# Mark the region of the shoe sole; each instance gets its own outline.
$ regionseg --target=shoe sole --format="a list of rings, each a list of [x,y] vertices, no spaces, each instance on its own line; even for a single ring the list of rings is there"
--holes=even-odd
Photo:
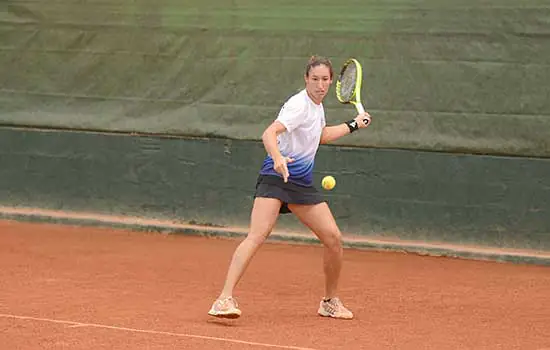
[[[235,319],[240,317],[241,315],[242,314],[232,313],[219,313],[217,314],[209,313],[207,314],[213,317],[227,319]]]
[[[353,315],[352,317],[338,317],[330,314],[323,311],[318,311],[318,315],[323,317],[327,317],[336,319],[349,320],[353,319]]]

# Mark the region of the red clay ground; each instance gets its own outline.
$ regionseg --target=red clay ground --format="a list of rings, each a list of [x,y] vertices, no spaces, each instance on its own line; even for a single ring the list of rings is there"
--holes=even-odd
[[[316,316],[318,301],[322,293],[323,277],[321,271],[322,251],[320,247],[268,243],[254,259],[238,290],[237,296],[243,310],[243,318],[232,321],[218,321],[207,316],[206,312],[219,291],[231,254],[239,241],[185,236],[170,236],[129,231],[0,221],[0,344],[6,349],[304,349],[550,349],[550,267],[519,265],[429,257],[396,253],[346,250],[340,295],[357,316],[353,321],[329,320]]]

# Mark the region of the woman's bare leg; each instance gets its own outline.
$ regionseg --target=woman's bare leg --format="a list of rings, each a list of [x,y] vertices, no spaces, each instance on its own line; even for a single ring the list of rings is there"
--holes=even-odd
[[[281,201],[273,198],[261,198],[259,197],[254,200],[253,208],[251,214],[251,220],[248,235],[240,244],[236,249],[233,255],[227,274],[224,286],[218,299],[223,299],[232,296],[234,289],[243,275],[250,261],[271,232],[278,218]]]
[[[313,205],[289,205],[290,210],[309,228],[314,232],[324,245],[324,263],[325,285],[325,295],[323,299],[320,303],[318,313],[322,316],[344,319],[349,319],[353,318],[353,313],[345,307],[337,296],[339,279],[342,266],[343,254],[343,249],[341,241],[341,233],[329,208],[325,202]]]
[[[324,246],[324,262],[325,284],[325,298],[331,298],[336,296],[342,263],[343,255],[343,250],[341,242],[341,233],[329,208],[326,203],[320,203],[315,205],[289,205],[290,209],[299,219],[303,223],[314,232],[315,235],[320,239]]]

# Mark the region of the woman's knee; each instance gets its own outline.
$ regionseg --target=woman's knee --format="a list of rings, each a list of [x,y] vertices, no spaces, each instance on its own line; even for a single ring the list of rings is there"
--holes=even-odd
[[[339,230],[335,230],[329,234],[326,235],[326,237],[325,242],[323,242],[325,246],[333,252],[338,253],[342,252],[343,247],[342,244],[342,236]]]

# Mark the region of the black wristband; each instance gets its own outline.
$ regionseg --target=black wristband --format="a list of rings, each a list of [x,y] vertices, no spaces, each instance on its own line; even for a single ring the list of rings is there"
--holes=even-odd
[[[350,131],[351,134],[359,128],[357,121],[354,119],[353,119],[346,122],[345,123],[348,127]]]

